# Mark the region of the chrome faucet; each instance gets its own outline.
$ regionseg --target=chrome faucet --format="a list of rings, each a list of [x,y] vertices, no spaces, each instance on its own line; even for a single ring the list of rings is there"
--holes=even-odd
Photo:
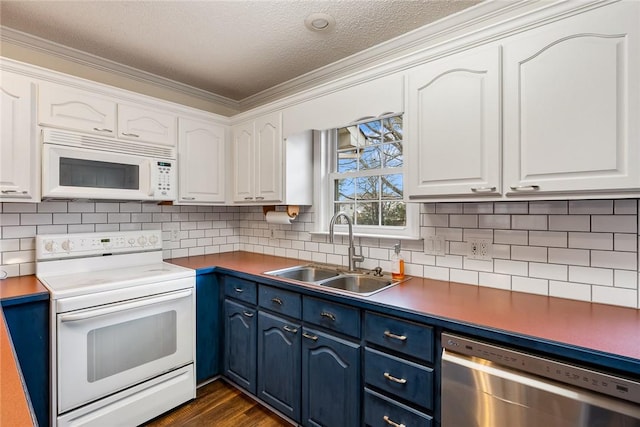
[[[348,270],[350,272],[355,272],[355,262],[364,262],[364,256],[360,255],[356,255],[354,243],[352,222],[350,218],[346,213],[342,212],[337,212],[332,218],[330,222],[329,231],[330,243],[334,243],[334,226],[337,218],[341,216],[345,218],[347,222],[348,226],[349,242],[348,255],[348,259],[349,263]]]

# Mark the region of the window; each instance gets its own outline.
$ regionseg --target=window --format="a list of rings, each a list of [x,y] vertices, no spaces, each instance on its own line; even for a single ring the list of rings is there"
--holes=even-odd
[[[328,193],[330,216],[338,212],[345,212],[352,220],[355,232],[360,235],[407,237],[415,237],[415,228],[408,225],[417,223],[417,207],[404,203],[403,115],[394,115],[358,123],[334,130],[328,137],[329,150]]]

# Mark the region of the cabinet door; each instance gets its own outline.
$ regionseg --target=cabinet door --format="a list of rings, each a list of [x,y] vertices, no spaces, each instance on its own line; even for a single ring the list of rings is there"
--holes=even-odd
[[[123,139],[152,142],[156,144],[160,144],[175,147],[177,135],[176,128],[176,116],[171,114],[126,104],[118,104],[118,136]]]
[[[35,84],[25,77],[8,73],[3,71],[0,83],[0,149],[2,154],[0,158],[0,201],[40,202],[40,182],[39,146],[35,133]]]
[[[247,306],[225,299],[225,375],[237,384],[254,394],[256,393],[257,335],[257,325],[256,310]]]
[[[640,169],[637,162],[640,157],[640,103],[640,2],[620,2],[590,11],[528,31],[507,41],[504,46],[504,89],[505,185],[507,193],[564,192],[640,189]]]
[[[188,119],[180,118],[179,127],[178,155],[179,161],[179,203],[225,203],[225,143],[225,127]]]
[[[258,397],[288,417],[296,421],[300,421],[301,348],[301,330],[299,324],[259,311],[258,326]]]
[[[116,129],[116,101],[92,93],[54,84],[46,84],[41,86],[39,91],[38,114],[39,124],[98,134],[105,136],[114,136]]]
[[[302,425],[309,426],[351,427],[360,425],[360,345],[310,329],[303,328],[302,357]]]
[[[253,121],[233,127],[232,147],[233,167],[233,202],[250,202],[254,201],[254,181],[255,177],[253,141],[254,133]]]
[[[256,178],[255,187],[256,191],[255,198],[256,202],[281,202],[283,199],[283,160],[282,117],[282,113],[278,113],[265,116],[260,118],[255,121],[255,158]]]
[[[500,164],[500,54],[498,46],[465,52],[421,66],[408,74],[408,115],[407,126],[408,194],[410,198],[432,197],[453,195],[474,196],[499,194],[501,173]]]
[[[196,275],[196,379],[198,383],[202,382],[219,374],[220,372],[220,338],[222,334],[220,323],[220,291],[219,284],[216,274],[208,274]]]

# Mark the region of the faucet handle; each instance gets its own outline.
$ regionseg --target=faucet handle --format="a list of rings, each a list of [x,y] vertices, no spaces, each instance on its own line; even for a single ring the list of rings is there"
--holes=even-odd
[[[378,277],[382,277],[383,276],[382,272],[382,268],[379,266],[372,269],[373,273],[374,271],[374,276]]]

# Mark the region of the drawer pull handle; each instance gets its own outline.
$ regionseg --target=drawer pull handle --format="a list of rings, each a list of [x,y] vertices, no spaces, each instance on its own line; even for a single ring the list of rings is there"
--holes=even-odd
[[[253,200],[253,197],[247,196],[248,197],[244,197],[244,200]]]
[[[524,192],[527,191],[536,191],[540,189],[540,185],[518,185],[516,186],[510,186],[511,190],[516,191]]]
[[[275,297],[271,299],[272,302],[279,305],[283,305],[283,301],[279,298],[277,297]]]
[[[393,421],[387,416],[386,415],[382,417],[386,423],[394,427],[407,427],[403,424],[399,424]]]
[[[491,186],[489,187],[471,187],[471,191],[477,193],[490,192],[494,192],[496,191],[496,187],[495,186]]]
[[[293,328],[287,325],[286,325],[282,327],[286,332],[293,333],[293,334],[297,333],[298,329],[297,328]]]
[[[106,132],[111,133],[114,132],[110,129],[106,128],[100,128],[94,127],[93,130],[99,132]]]
[[[138,138],[140,137],[140,135],[133,133],[129,133],[123,132],[122,135],[125,136],[133,137]]]
[[[336,316],[333,314],[329,312],[324,312],[324,311],[320,313],[321,317],[327,318],[335,322],[336,320]]]
[[[406,341],[407,337],[404,335],[397,335],[389,331],[385,331],[384,334],[384,336],[401,341]]]
[[[309,334],[305,332],[303,332],[302,336],[308,339],[310,339],[314,341],[317,341],[318,339],[318,337],[314,335]]]
[[[252,318],[254,315],[253,313],[246,311],[244,311],[243,314],[246,317]]]
[[[234,287],[235,292],[239,293],[243,293],[244,291],[244,289],[236,287],[235,289]]]
[[[407,380],[403,378],[397,378],[391,375],[387,372],[384,372],[384,376],[387,380],[400,384],[406,384],[407,382]]]

